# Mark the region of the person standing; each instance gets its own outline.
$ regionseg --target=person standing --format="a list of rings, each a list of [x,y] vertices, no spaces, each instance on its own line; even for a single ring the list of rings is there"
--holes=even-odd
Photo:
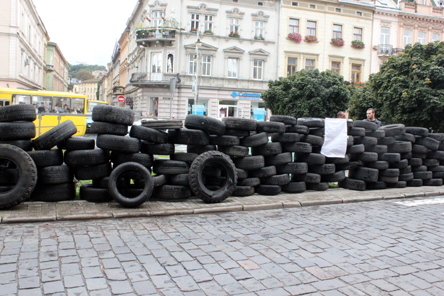
[[[344,119],[346,119],[346,116],[344,111],[339,111],[337,114],[337,118]]]
[[[382,123],[378,120],[376,118],[375,114],[375,110],[373,108],[369,108],[368,110],[367,108],[367,119],[364,119],[364,121],[367,121],[372,122],[378,125],[378,128],[382,126]]]

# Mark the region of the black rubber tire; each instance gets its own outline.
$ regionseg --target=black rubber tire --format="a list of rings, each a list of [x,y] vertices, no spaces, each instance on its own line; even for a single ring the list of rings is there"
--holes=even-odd
[[[368,162],[364,165],[367,167],[376,169],[380,170],[384,170],[389,168],[389,163],[386,161],[377,161],[373,162]]]
[[[373,130],[371,131],[376,131],[378,129],[378,125],[376,123],[364,120],[355,120],[353,123],[353,127],[360,127],[366,129]]]
[[[239,186],[247,186],[254,187],[261,184],[261,180],[259,178],[255,177],[251,178],[248,178],[240,180],[238,180],[238,184],[237,182],[236,187]]]
[[[405,132],[410,134],[422,136],[428,136],[429,133],[427,128],[419,127],[406,127],[405,130]]]
[[[167,179],[168,183],[172,185],[189,186],[189,183],[188,174],[180,174],[176,175],[169,175]]]
[[[276,133],[272,134],[271,138],[272,142],[288,143],[292,143],[299,142],[301,139],[301,134],[295,133],[291,133],[285,132],[287,133]]]
[[[401,154],[401,159],[409,159],[413,157],[413,156],[412,152],[407,152],[409,153],[401,153],[400,156]]]
[[[142,141],[141,152],[144,153],[151,155],[173,155],[175,152],[175,146],[176,145],[167,143],[165,144],[154,144],[143,142]]]
[[[166,176],[164,175],[154,175],[156,176],[152,176],[153,186],[156,187],[161,186],[165,184],[166,184],[167,180]]]
[[[325,129],[323,128],[309,128],[309,134],[316,136],[321,137],[323,138],[325,134]]]
[[[353,145],[348,147],[346,153],[348,154],[352,154],[363,153],[365,150],[365,146],[362,144],[356,144],[358,145]]]
[[[226,146],[238,146],[240,143],[239,137],[226,135],[219,136],[213,135],[211,136],[210,137],[210,143],[211,145]]]
[[[326,160],[326,158],[324,155],[315,153],[297,153],[299,154],[295,154],[295,162],[305,162],[309,164],[307,165],[320,165],[325,164]]]
[[[168,130],[168,137],[169,143],[189,145],[209,145],[209,136],[205,132],[200,130],[180,129],[170,129],[172,130]]]
[[[314,146],[322,146],[324,142],[324,138],[318,136],[310,135],[311,134],[307,135],[302,140],[307,143],[309,143]]]
[[[32,141],[30,140],[12,140],[8,141],[0,141],[0,145],[11,145],[16,146],[20,148],[25,151],[32,151]]]
[[[366,185],[365,181],[353,179],[351,178],[345,178],[343,181],[339,182],[339,186],[346,189],[362,191],[366,190]]]
[[[439,178],[444,179],[444,172],[433,172],[433,178]]]
[[[427,153],[412,153],[412,158],[419,158],[423,159],[423,160],[427,158]]]
[[[265,164],[266,166],[277,165],[283,165],[292,162],[292,154],[289,152],[285,152],[277,155],[265,157]]]
[[[429,171],[414,171],[413,174],[415,179],[420,179],[425,180],[432,179],[433,177],[433,172]]]
[[[244,179],[248,177],[248,173],[247,171],[242,169],[236,168],[236,171],[238,176],[238,180],[240,179]]]
[[[168,134],[154,129],[142,126],[137,126],[135,125],[131,127],[130,136],[133,137],[150,142],[151,143],[159,144],[163,144],[168,142]]]
[[[425,159],[423,162],[424,165],[428,167],[432,167],[440,165],[439,164],[439,160],[437,159]]]
[[[138,163],[144,166],[149,169],[152,167],[153,163],[153,159],[152,155],[147,154],[143,153],[134,153],[130,154],[118,152],[113,151],[111,155],[111,161],[113,164],[114,168],[121,164],[125,163],[126,162],[133,162]]]
[[[254,195],[255,191],[254,187],[248,186],[236,186],[236,188],[233,192],[232,195],[238,197],[242,197]]]
[[[108,189],[109,176],[104,178],[98,179],[93,179],[92,184],[93,187],[98,188],[103,188]]]
[[[264,167],[265,165],[264,157],[262,156],[249,156],[241,158],[236,158],[234,161],[236,168],[238,168],[246,170],[256,170]]]
[[[0,141],[23,140],[28,140],[34,138],[36,135],[36,130],[35,126],[33,122],[0,122]]]
[[[47,150],[29,151],[28,153],[33,160],[36,166],[36,167],[41,168],[51,166],[59,166],[63,164],[63,151],[59,149],[54,149],[52,150]]]
[[[192,195],[191,192],[190,188],[186,187],[187,186],[173,185],[166,184],[155,188],[154,192],[153,193],[153,200],[167,201],[171,201],[188,199]]]
[[[410,181],[414,179],[414,174],[412,173],[408,173],[404,174],[400,174],[399,177],[399,181]]]
[[[219,135],[224,135],[226,127],[226,125],[223,121],[217,120],[219,119],[201,115],[191,114],[186,117],[184,122],[184,126],[189,129],[195,129],[204,131],[210,134]]]
[[[304,175],[292,175],[293,182],[294,180],[295,182],[298,176],[304,176],[303,180],[308,184],[309,183],[313,184],[320,183],[321,181],[321,176],[318,174],[310,173],[308,173]],[[295,176],[296,178],[294,178]]]
[[[365,146],[365,152],[374,152],[379,154],[383,153],[387,153],[388,151],[388,147],[385,145],[376,145],[372,146]]]
[[[326,157],[326,163],[338,164],[342,164],[347,163],[350,161],[349,157],[350,156],[346,154],[344,158],[332,158]]]
[[[39,168],[38,173],[38,185],[58,184],[69,183],[73,182],[74,174],[70,167],[66,165],[59,166],[50,166],[42,168]]]
[[[341,170],[334,173],[335,174],[325,175],[321,176],[321,182],[328,182],[330,183],[335,182],[339,182],[345,179],[346,178],[345,171],[343,170]]]
[[[251,119],[235,118],[223,118],[222,120],[225,124],[226,125],[226,129],[230,129],[248,131],[255,131],[257,127],[257,121]]]
[[[252,147],[256,147],[268,143],[268,134],[264,132],[260,133],[259,133],[246,137],[245,137],[240,140],[240,144],[241,146]]]
[[[297,123],[297,121],[295,117],[282,115],[272,115],[270,118],[270,122],[279,122],[283,123],[287,125],[296,125]]]
[[[63,148],[69,151],[76,150],[90,150],[95,148],[95,139],[79,137],[71,137],[73,138],[68,138],[63,144]]]
[[[387,183],[387,188],[406,188],[407,186],[407,182],[405,181],[397,181],[399,182]]]
[[[291,162],[284,165],[282,165],[276,166],[276,170],[278,174],[305,174],[309,171],[309,167],[307,163],[305,162]]]
[[[214,145],[204,145],[206,146],[198,145],[187,145],[187,153],[194,153],[201,154],[210,151],[214,151],[216,150],[216,146]]]
[[[402,159],[401,158],[399,153],[384,153],[379,155],[379,160],[386,161],[390,163],[397,162],[398,162]]]
[[[128,134],[128,127],[127,125],[111,123],[107,122],[101,122],[97,121],[91,123],[90,132],[90,133],[97,134],[108,134],[124,136]]]
[[[27,200],[35,188],[37,180],[37,169],[32,159],[24,150],[12,145],[0,145],[0,160],[6,160],[14,163],[18,171],[19,177],[15,185],[10,188],[10,190],[4,192],[0,192],[0,209],[7,209],[15,206]]]
[[[230,156],[245,157],[249,155],[249,151],[248,147],[242,146],[219,146],[218,149],[221,152],[226,154]]]
[[[32,193],[31,198],[33,201],[54,202],[73,200],[76,196],[76,192],[75,183],[71,182],[72,183],[68,183],[49,185],[37,185]]]
[[[415,166],[419,166],[422,165],[423,161],[421,158],[413,158],[409,159],[409,165],[413,166],[411,167]]]
[[[151,196],[153,192],[154,186],[150,171],[146,168],[140,164],[132,162],[128,162],[121,165],[114,169],[110,176],[109,181],[109,185],[108,189],[110,194],[114,200],[120,204],[125,207],[136,207],[142,204],[148,200]],[[124,196],[119,190],[117,186],[117,182],[121,175],[126,172],[136,172],[141,175],[144,181],[144,187],[141,193],[136,196]]]
[[[331,175],[335,173],[336,169],[335,164],[323,164],[321,165],[312,165],[308,166],[308,172],[318,174],[322,176],[325,175]]]
[[[252,170],[248,172],[248,176],[251,178],[262,178],[271,176],[276,175],[277,171],[276,167],[274,166],[267,166],[256,170]],[[241,179],[239,176],[239,174],[238,173],[238,178]]]
[[[372,137],[379,139],[385,137],[385,132],[384,130],[380,130],[370,131],[366,130],[365,135],[365,136]]]
[[[283,143],[282,146],[282,151],[285,152],[308,153],[311,153],[312,151],[312,145],[308,143],[302,142],[298,142],[296,143]]]
[[[431,179],[423,180],[423,186],[442,186],[443,184],[443,179],[439,178],[433,178]]]
[[[254,147],[251,149],[252,155],[262,155],[265,157],[270,156],[277,155],[282,153],[282,150],[281,143],[277,142],[269,142],[263,145]]]
[[[365,163],[368,162],[373,162],[378,161],[378,154],[374,152],[364,152],[360,154],[359,153],[358,159]]]
[[[409,164],[408,166],[404,168],[400,168],[399,171],[400,171],[400,175],[403,174],[407,174],[412,172],[412,168]]]
[[[390,169],[380,170],[379,171],[379,176],[390,177],[399,177],[400,174],[399,169],[395,168],[388,168]]]
[[[127,125],[131,125],[134,123],[135,115],[134,111],[128,108],[114,107],[101,104],[93,107],[92,118],[93,121],[98,121],[118,124]]]
[[[395,143],[396,141],[397,140],[393,137],[386,137],[378,139],[378,144],[381,145],[387,145],[387,146]]]
[[[290,178],[288,174],[279,174],[281,175],[276,175],[268,177],[262,178],[261,179],[261,184],[268,185],[279,185],[281,186],[289,183],[290,182]]]
[[[126,153],[136,153],[140,151],[141,147],[141,141],[138,139],[129,137],[113,135],[101,134],[103,135],[98,135],[97,140],[97,147],[101,148],[105,150],[118,151]]]
[[[108,188],[99,188],[95,187],[91,184],[85,184],[80,187],[79,195],[81,200],[85,200],[90,202],[97,203],[105,202],[109,202],[113,200],[110,194],[109,193]]]
[[[319,183],[308,183],[306,184],[307,188],[307,190],[321,191],[325,191],[328,190],[329,186],[330,185],[326,182],[321,182]]]
[[[35,121],[37,116],[36,114],[36,110],[34,106],[30,104],[21,104],[17,105],[10,105],[0,108],[0,122],[26,121],[31,122]]]
[[[428,170],[429,169],[425,166],[423,165],[419,165],[421,166],[413,166],[412,168],[412,172],[424,172]]]
[[[348,132],[347,132],[349,136],[363,136],[361,137],[365,136],[366,132],[365,134],[365,128],[357,127],[350,127],[352,128],[348,128]]]
[[[382,129],[385,131],[386,137],[392,137],[400,135],[406,132],[406,129],[404,125],[402,124],[393,124],[389,125],[382,126],[378,129]]]
[[[354,144],[362,144],[366,147],[372,146],[376,146],[378,141],[378,139],[373,137],[366,136],[364,137],[355,137],[354,140]]]
[[[286,131],[287,133],[291,133],[308,134],[309,132],[309,128],[308,126],[300,125],[286,125]]]
[[[190,186],[193,193],[199,198],[208,203],[214,203],[223,201],[231,195],[235,189],[237,182],[237,173],[236,168],[232,160],[226,155],[217,151],[211,151],[199,155],[193,162],[190,168],[189,175]],[[209,164],[216,164],[224,168],[226,179],[225,184],[215,191],[207,189],[203,183],[202,176],[203,169]],[[263,156],[262,158],[262,165],[263,163]]]
[[[419,187],[423,186],[423,180],[421,179],[414,179],[412,180],[407,182],[407,186],[410,187]]]
[[[281,122],[269,122],[263,121],[261,122],[257,122],[257,129],[255,129],[259,132],[276,133],[284,133],[286,128],[285,129],[285,124]]]
[[[436,166],[428,168],[429,171],[436,172],[444,172],[444,167],[443,165],[440,165]]]
[[[231,129],[227,128],[226,127],[225,134],[226,135],[228,135],[240,137],[245,137],[250,135],[250,132],[246,130]]]
[[[306,183],[304,182],[289,182],[289,183],[283,186],[282,187],[282,191],[283,191],[287,193],[301,193],[306,191]]]
[[[297,125],[302,125],[310,127],[324,127],[324,119],[318,118],[298,118],[297,121]]]
[[[199,155],[196,153],[176,153],[172,155],[170,155],[170,159],[173,160],[189,162],[195,161],[193,160]]]
[[[444,160],[444,151],[436,150],[438,151],[429,151],[427,154],[427,158],[431,159]]]
[[[19,173],[18,169],[14,168],[0,168],[0,186],[13,186],[18,182],[19,178]]]
[[[265,195],[270,196],[278,195],[281,191],[281,186],[277,185],[259,185],[255,187],[255,192],[261,195]]]
[[[359,161],[350,161],[349,163],[343,164],[338,164],[336,165],[336,169],[337,171],[342,170],[350,170],[363,165],[363,163]]]
[[[154,160],[153,168],[153,172],[156,174],[174,175],[181,174],[187,174],[190,168],[187,162],[170,160]]]
[[[350,171],[350,177],[354,179],[360,180],[368,182],[374,182],[378,181],[379,171],[376,169],[364,167],[358,167]]]
[[[398,162],[395,162],[389,163],[390,168],[395,168],[399,169],[406,168],[408,165],[408,160],[406,159],[402,159]]]
[[[413,143],[417,142],[416,141],[416,137],[412,134],[408,133],[405,133],[398,136],[395,136],[395,139],[398,141],[407,141]]]
[[[66,164],[73,167],[92,166],[102,164],[109,162],[110,156],[108,151],[101,149],[95,149],[91,150],[74,150],[65,152],[64,158]]]
[[[431,133],[427,136],[434,139],[440,142],[443,141],[444,141],[444,133]]]
[[[33,141],[33,145],[36,150],[48,150],[60,143],[62,143],[76,133],[77,133],[77,129],[75,125],[71,120],[66,120],[68,121],[63,122],[40,136]]]
[[[416,138],[416,144],[422,145],[426,147],[431,150],[437,150],[439,147],[440,142],[430,137],[420,137]]]
[[[383,181],[378,181],[376,182],[370,183],[366,183],[366,189],[369,190],[375,190],[386,189],[388,184]]]
[[[85,180],[100,179],[109,176],[111,172],[111,163],[107,162],[109,163],[102,164],[86,167],[81,167],[75,168],[75,172],[74,172],[76,180]]]

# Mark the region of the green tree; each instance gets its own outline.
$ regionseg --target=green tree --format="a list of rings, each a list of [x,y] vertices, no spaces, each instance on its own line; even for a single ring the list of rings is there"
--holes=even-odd
[[[377,111],[377,115],[385,124],[396,123],[402,123],[408,126],[416,126],[430,128],[436,131],[444,131],[443,111],[444,103],[444,43],[435,42],[424,45],[418,43],[413,46],[409,45],[405,49],[403,54],[390,57],[388,61],[383,64],[379,72],[370,76],[369,83],[369,92],[356,92],[352,100],[352,106],[362,106],[373,99],[373,106]],[[362,109],[355,107],[352,114],[361,115]]]
[[[377,100],[375,95],[373,92],[372,87],[370,82],[360,84],[355,84],[354,86],[350,86],[351,97],[348,110],[352,120],[361,120],[367,118],[366,113],[367,109],[371,108],[375,109],[378,120],[380,120],[380,116],[379,112],[382,106],[379,100]]]
[[[289,77],[273,81],[269,81],[269,89],[263,93],[261,97],[264,101],[267,108],[271,110],[273,114],[293,116],[297,118],[302,117],[318,117],[322,118],[329,117],[337,117],[337,112],[347,109],[350,96],[350,91],[348,87],[344,85],[343,77],[330,71],[320,72],[317,70],[301,71]]]
[[[75,78],[78,72],[85,69],[92,73],[92,71],[97,70],[106,70],[106,68],[105,66],[97,65],[80,64],[74,65],[69,64],[70,69],[69,70],[69,76],[73,78]]]
[[[91,79],[95,78],[94,77],[92,74],[92,73],[85,69],[84,69],[77,72],[76,77],[76,79],[83,81]]]

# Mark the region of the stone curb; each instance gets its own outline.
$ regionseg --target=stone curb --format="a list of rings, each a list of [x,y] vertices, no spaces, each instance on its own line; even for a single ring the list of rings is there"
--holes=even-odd
[[[42,222],[49,222],[56,221],[56,215],[54,214],[55,215],[32,217],[33,216],[23,217],[3,217],[2,219],[2,223],[23,223]]]

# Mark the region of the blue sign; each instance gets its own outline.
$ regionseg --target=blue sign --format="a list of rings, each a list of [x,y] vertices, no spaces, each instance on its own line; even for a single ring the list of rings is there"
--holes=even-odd
[[[239,99],[245,99],[256,100],[260,100],[261,94],[262,93],[250,92],[240,92],[232,91],[234,92],[230,95],[234,98],[239,97]]]
[[[205,109],[203,105],[193,105],[192,108],[192,114],[203,115],[204,115]]]
[[[258,121],[264,121],[265,119],[265,109],[263,108],[256,108],[254,109],[253,110],[254,116],[253,118]]]

